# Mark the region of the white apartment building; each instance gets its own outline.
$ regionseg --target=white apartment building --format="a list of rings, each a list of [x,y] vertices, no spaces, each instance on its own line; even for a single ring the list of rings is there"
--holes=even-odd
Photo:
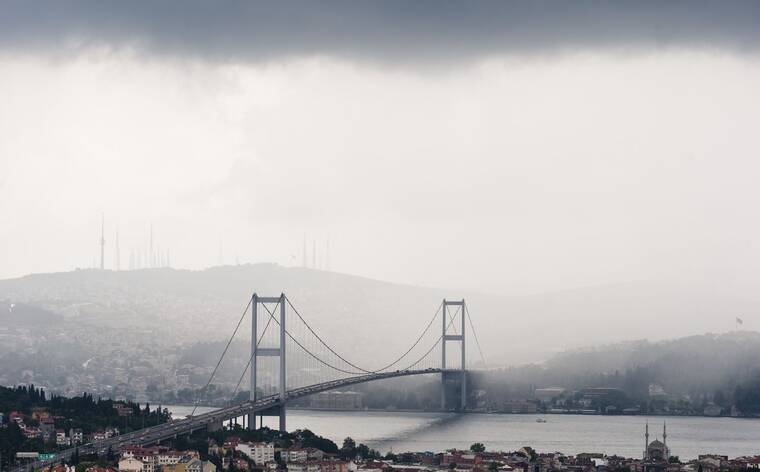
[[[292,462],[297,463],[306,462],[309,458],[308,450],[300,448],[289,448],[291,449],[286,449],[281,452],[281,456],[283,461],[288,462]]]
[[[118,466],[120,472],[154,472],[155,468],[154,464],[152,460],[142,460],[135,457],[128,457],[120,460]]]
[[[239,443],[236,449],[259,465],[263,465],[275,461],[275,451],[273,443],[263,443]]]

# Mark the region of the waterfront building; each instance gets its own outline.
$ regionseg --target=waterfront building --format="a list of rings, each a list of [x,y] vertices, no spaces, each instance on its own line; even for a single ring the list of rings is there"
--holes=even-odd
[[[537,413],[537,405],[535,402],[519,400],[510,400],[504,402],[503,412],[508,413],[512,413],[516,414],[525,413]]]
[[[311,397],[311,407],[322,409],[345,410],[363,409],[363,394],[358,392],[350,391],[343,392],[341,391],[328,391],[326,392],[321,392]]]
[[[441,456],[441,466],[447,467],[454,463],[458,467],[471,468],[481,463],[481,456],[477,454],[473,454],[469,452],[455,450],[451,450]]]
[[[344,461],[334,460],[326,460],[318,462],[319,468],[319,472],[349,472],[349,463]]]
[[[563,394],[565,391],[565,389],[561,387],[548,387],[546,388],[539,388],[535,389],[534,393],[534,397],[541,402],[549,402]]]

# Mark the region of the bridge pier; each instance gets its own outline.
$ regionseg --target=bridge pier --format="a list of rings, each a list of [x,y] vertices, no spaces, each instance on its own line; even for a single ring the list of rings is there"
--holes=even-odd
[[[286,314],[285,306],[287,302],[284,292],[278,297],[261,297],[254,293],[251,300],[252,322],[251,345],[251,360],[250,401],[254,403],[257,399],[257,360],[259,356],[266,357],[277,357],[279,361],[279,391],[280,403],[277,414],[279,418],[279,430],[285,433],[286,429]],[[258,346],[259,335],[258,330],[258,304],[279,304],[279,347],[267,348]],[[248,429],[256,429],[255,413],[248,413]],[[260,416],[260,426],[263,426],[263,412]]]
[[[444,299],[442,306],[442,336],[441,340],[442,344],[441,377],[441,410],[448,411],[447,394],[446,390],[447,378],[456,377],[461,383],[461,396],[459,410],[464,411],[467,406],[466,354],[465,341],[466,327],[465,300],[455,301],[451,301]],[[460,343],[461,353],[461,364],[460,369],[447,369],[446,344],[451,341]],[[459,307],[457,310],[461,320],[461,334],[447,334],[449,322],[453,323],[457,320],[454,318],[449,321],[448,310],[448,306],[455,306]]]

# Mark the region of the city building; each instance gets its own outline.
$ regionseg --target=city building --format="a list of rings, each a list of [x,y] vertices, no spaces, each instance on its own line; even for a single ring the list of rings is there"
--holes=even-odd
[[[288,449],[284,449],[281,453],[281,457],[283,461],[288,462],[298,463],[305,462],[309,459],[307,450],[302,448],[293,447]]]
[[[506,413],[537,413],[537,406],[535,402],[518,400],[510,400],[504,402],[503,411]]]
[[[238,444],[236,449],[253,461],[258,465],[262,465],[275,460],[275,449],[273,443],[266,443],[260,442],[258,443],[242,443]]]
[[[318,462],[319,468],[319,472],[349,472],[349,463],[344,461],[334,460],[324,460]]]
[[[287,472],[320,472],[320,464],[315,461],[310,462],[287,462],[286,466],[287,468]]]
[[[77,428],[72,428],[69,432],[70,442],[71,440],[71,445],[75,445],[82,444],[84,439],[83,432],[81,429]]]
[[[118,463],[118,468],[120,472],[154,472],[155,468],[152,460],[139,459],[139,458],[133,456],[131,457],[122,458]]]
[[[341,391],[329,391],[325,392],[321,392],[311,397],[311,408],[342,410],[348,410],[363,409],[363,394],[358,392],[350,391],[343,392]]]
[[[535,389],[534,393],[534,397],[541,402],[549,402],[563,394],[565,391],[565,389],[561,387],[548,387],[546,388],[539,388]]]
[[[66,447],[71,445],[70,439],[66,434],[65,430],[64,430],[58,429],[60,430],[56,430],[56,445],[59,447]]]
[[[186,462],[185,467],[185,472],[216,472],[218,468],[214,464],[208,461],[202,461],[197,458],[193,458]]]

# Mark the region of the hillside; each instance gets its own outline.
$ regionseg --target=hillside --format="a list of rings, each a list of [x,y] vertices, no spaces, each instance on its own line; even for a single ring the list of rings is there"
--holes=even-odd
[[[533,398],[536,388],[559,387],[565,390],[563,394],[552,400],[555,407],[600,409],[610,405],[620,409],[633,407],[643,412],[663,414],[702,414],[708,406],[723,414],[741,413],[747,415],[760,415],[760,332],[741,331],[719,335],[709,334],[656,342],[642,341],[617,343],[559,353],[541,365],[533,364],[473,373],[474,386],[486,392],[485,401],[494,408],[500,406],[505,398],[518,399]],[[602,398],[585,396],[585,392],[595,388],[607,389],[611,396]],[[581,404],[584,398],[598,398],[589,404]]]
[[[557,378],[574,378],[571,386],[576,388],[605,382],[610,386],[623,387],[635,394],[645,396],[650,383],[659,384],[667,392],[678,395],[712,394],[719,389],[730,393],[740,383],[760,373],[760,333],[745,331],[718,335],[709,334],[656,342],[643,341],[629,342],[571,351],[555,356],[545,364],[545,375]]]
[[[400,285],[344,274],[267,264],[216,267],[201,271],[162,269],[117,272],[111,271],[83,270],[65,273],[37,274],[16,279],[0,280],[0,301],[33,305],[62,316],[68,321],[123,328],[129,327],[167,334],[166,342],[179,344],[224,339],[231,331],[251,292],[274,295],[285,291],[312,325],[339,349],[352,352],[360,359],[376,359],[378,352],[397,352],[414,340],[430,318],[443,297],[466,298],[489,363],[499,365],[541,361],[558,352],[582,346],[644,338],[655,340],[732,329],[735,315],[741,314],[750,327],[752,320],[746,314],[760,311],[760,302],[723,297],[702,290],[637,283],[588,288],[518,297],[511,297]]]

